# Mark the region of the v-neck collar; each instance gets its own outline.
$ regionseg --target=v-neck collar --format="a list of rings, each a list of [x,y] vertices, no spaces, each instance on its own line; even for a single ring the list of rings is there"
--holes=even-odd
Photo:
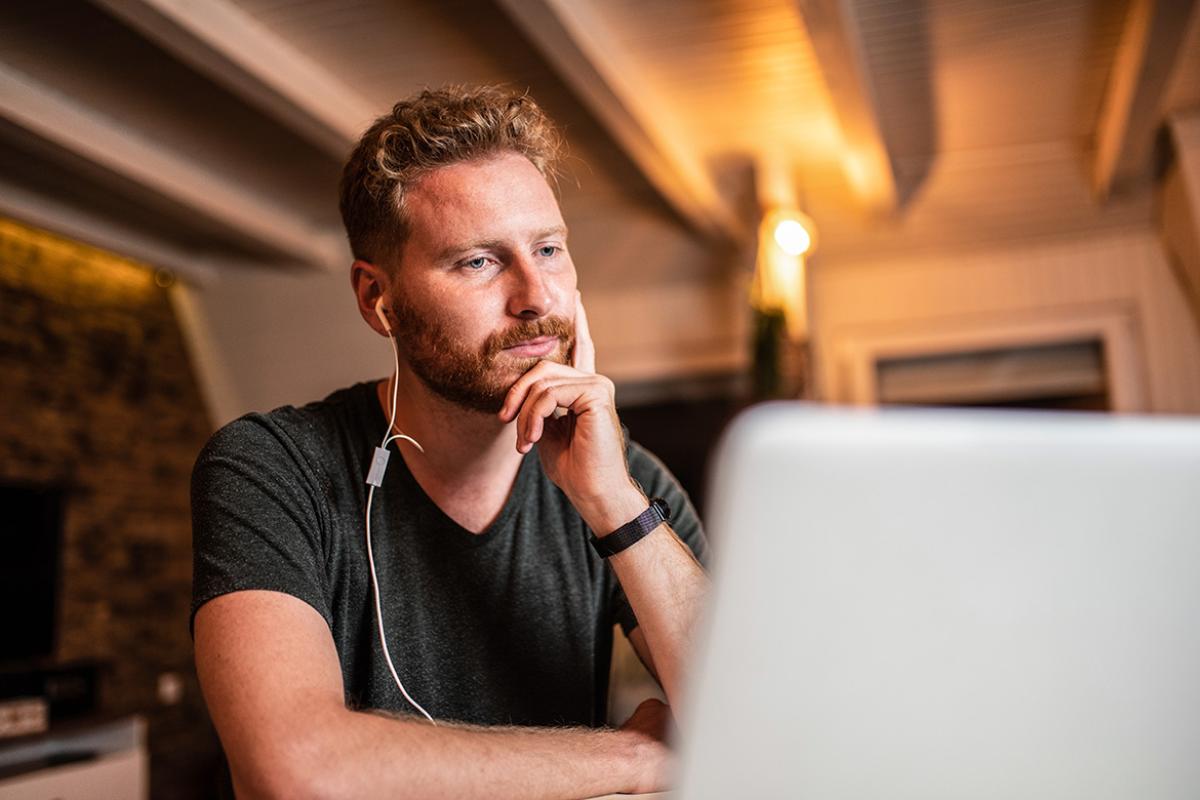
[[[538,456],[537,444],[523,457],[511,489],[499,514],[483,532],[475,533],[465,528],[442,510],[415,478],[401,454],[389,446],[392,452],[389,464],[397,474],[397,480],[403,481],[428,507],[431,513],[463,547],[479,547],[492,540],[502,531],[508,529],[526,494],[526,488],[534,473]],[[368,427],[374,437],[370,446],[377,447],[388,427],[388,419],[379,401],[377,382],[364,383],[373,421]]]

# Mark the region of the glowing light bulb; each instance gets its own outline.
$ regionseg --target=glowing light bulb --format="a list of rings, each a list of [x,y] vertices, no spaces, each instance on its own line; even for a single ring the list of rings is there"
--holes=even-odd
[[[794,256],[801,256],[810,249],[812,242],[811,236],[802,223],[794,219],[784,219],[777,224],[774,231],[774,237],[779,246],[788,254]]]

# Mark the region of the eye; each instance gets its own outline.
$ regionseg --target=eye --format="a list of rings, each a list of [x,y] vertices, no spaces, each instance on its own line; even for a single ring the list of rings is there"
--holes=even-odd
[[[469,270],[476,271],[481,270],[487,266],[490,260],[487,256],[477,256],[461,263],[463,267]]]
[[[542,257],[549,258],[557,254],[562,249],[556,245],[544,245],[539,247],[537,251]]]

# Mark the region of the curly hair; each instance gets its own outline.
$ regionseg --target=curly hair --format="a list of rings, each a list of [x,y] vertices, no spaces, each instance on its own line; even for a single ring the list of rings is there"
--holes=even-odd
[[[453,86],[427,91],[396,104],[390,112],[376,119],[360,139],[342,172],[339,206],[354,258],[381,264],[398,257],[410,231],[404,210],[406,190],[423,175],[440,167],[510,151],[525,155],[546,178],[554,177],[564,146],[557,128],[527,93],[518,94],[498,86],[465,87]]]

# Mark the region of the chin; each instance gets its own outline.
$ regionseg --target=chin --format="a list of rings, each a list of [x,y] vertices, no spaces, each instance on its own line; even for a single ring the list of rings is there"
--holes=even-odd
[[[543,359],[537,358],[508,358],[506,364],[497,368],[493,373],[495,384],[509,388],[522,376],[538,364]]]
[[[517,378],[543,361],[549,361],[569,366],[568,349],[565,344],[560,343],[559,347],[553,352],[545,356],[532,356],[528,357],[506,356],[508,363],[512,365],[512,369],[517,372]]]

